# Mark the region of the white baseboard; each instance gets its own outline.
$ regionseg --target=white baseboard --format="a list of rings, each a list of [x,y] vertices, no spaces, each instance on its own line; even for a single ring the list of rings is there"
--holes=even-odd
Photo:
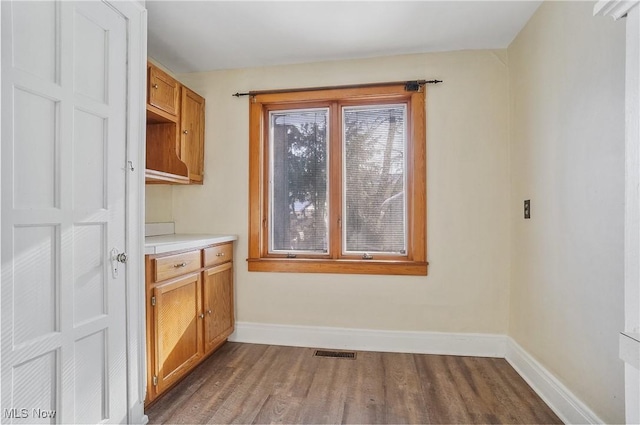
[[[580,400],[550,372],[521,347],[516,341],[507,336],[506,354],[505,358],[519,374],[558,416],[566,424],[600,424],[605,423]]]
[[[506,350],[506,335],[400,331],[386,331],[362,329],[267,324],[244,322],[237,322],[235,332],[229,337],[229,341],[262,344],[367,351],[454,355],[504,358]]]

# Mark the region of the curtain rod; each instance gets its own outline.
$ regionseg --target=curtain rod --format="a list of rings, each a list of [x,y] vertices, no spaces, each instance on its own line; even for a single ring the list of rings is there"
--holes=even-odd
[[[252,96],[263,94],[272,94],[296,92],[307,91],[316,91],[334,89],[340,89],[361,88],[385,86],[404,84],[406,91],[419,91],[420,87],[426,84],[437,84],[444,81],[435,79],[433,80],[418,80],[394,82],[362,84],[356,85],[334,86],[316,87],[306,88],[286,89],[255,91],[251,91],[242,93],[238,92],[232,95],[233,97]]]

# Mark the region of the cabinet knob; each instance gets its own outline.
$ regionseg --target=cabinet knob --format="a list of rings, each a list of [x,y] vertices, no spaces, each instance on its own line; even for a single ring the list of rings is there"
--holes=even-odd
[[[225,255],[224,252],[219,252],[215,255],[218,257],[223,257]]]
[[[188,264],[185,262],[181,262],[183,263],[176,264],[175,263],[174,268],[179,268],[184,267]]]
[[[153,84],[153,86],[151,86],[155,89],[158,89],[159,85],[158,87],[158,84]]]
[[[200,313],[198,317],[202,319],[203,319],[205,315],[203,314],[205,313]]]
[[[207,314],[211,315],[212,314],[212,310],[210,309],[208,309],[207,312]]]
[[[188,130],[183,130],[183,134],[186,134],[184,135],[188,134]]]

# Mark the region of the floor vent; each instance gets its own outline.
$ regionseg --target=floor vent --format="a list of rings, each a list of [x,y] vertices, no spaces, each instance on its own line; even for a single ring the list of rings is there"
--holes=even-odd
[[[339,358],[352,359],[356,359],[356,352],[332,351],[320,350],[316,350],[314,354],[315,357],[320,357]]]

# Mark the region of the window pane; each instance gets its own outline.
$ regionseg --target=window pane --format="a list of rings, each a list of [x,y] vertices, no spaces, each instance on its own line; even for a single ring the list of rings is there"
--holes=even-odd
[[[323,253],[327,252],[328,236],[327,215],[328,211],[327,182],[327,137],[328,109],[321,109],[270,112],[270,209],[269,213],[271,225],[269,252],[304,252]]]
[[[402,254],[406,254],[406,203],[405,196],[406,110],[406,105],[384,105],[372,107],[343,107],[344,175],[343,207],[344,233],[344,252]]]

